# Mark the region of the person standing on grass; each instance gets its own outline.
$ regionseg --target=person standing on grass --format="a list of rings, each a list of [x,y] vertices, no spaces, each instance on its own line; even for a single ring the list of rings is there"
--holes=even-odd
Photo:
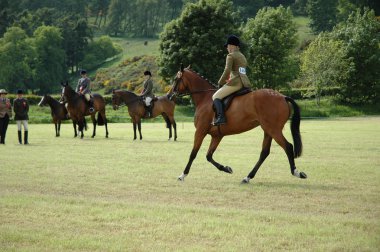
[[[9,121],[12,116],[12,109],[10,101],[7,97],[6,99],[7,91],[4,89],[0,89],[0,144],[5,144],[6,132],[8,127]]]
[[[28,144],[28,122],[29,116],[28,118],[29,105],[27,100],[23,96],[23,92],[20,88],[17,92],[17,97],[14,101],[13,104],[13,108],[15,113],[15,117],[14,118],[17,124],[18,130],[18,136],[19,144],[22,144],[22,126],[20,125],[23,125],[24,131],[24,144]]]

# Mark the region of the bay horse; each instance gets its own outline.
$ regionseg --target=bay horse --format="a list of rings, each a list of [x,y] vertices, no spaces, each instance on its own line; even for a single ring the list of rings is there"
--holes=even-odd
[[[62,121],[70,119],[69,115],[68,117],[68,112],[64,104],[61,104],[60,102],[49,95],[43,95],[38,105],[40,107],[48,105],[49,106],[51,110],[51,114],[53,121],[55,125],[55,129],[56,137],[60,137],[60,131],[61,123]],[[74,131],[76,136],[77,135],[76,128],[75,124],[74,126]]]
[[[142,141],[141,124],[141,118],[145,118],[145,108],[144,103],[142,97],[132,92],[120,90],[113,90],[112,101],[113,109],[117,110],[120,106],[125,104],[128,108],[128,112],[132,120],[133,125],[134,137],[135,141],[137,137],[136,132],[136,128],[138,128],[140,139]],[[175,105],[174,101],[172,101],[166,96],[159,96],[154,102],[152,112],[152,116],[149,118],[154,118],[160,115],[163,117],[169,130],[169,141],[172,137],[172,126],[174,130],[174,141],[176,141],[177,137],[176,123],[174,117],[174,113]]]
[[[232,101],[228,109],[225,113],[227,123],[219,126],[213,126],[212,123],[214,116],[212,95],[217,90],[214,85],[193,71],[189,67],[184,69],[182,65],[173,82],[173,85],[170,91],[170,95],[190,95],[195,106],[194,124],[196,129],[195,131],[193,147],[187,164],[183,172],[178,178],[182,182],[188,174],[193,161],[196,157],[204,138],[208,133],[211,137],[211,141],[206,157],[218,170],[228,173],[233,173],[231,167],[221,165],[213,159],[213,155],[223,137],[227,135],[238,134],[252,129],[260,125],[264,132],[264,137],[262,145],[262,150],[259,159],[249,174],[242,181],[242,183],[248,183],[253,178],[260,167],[269,154],[271,145],[273,139],[284,149],[289,161],[291,174],[299,178],[305,179],[308,176],[303,172],[299,172],[296,168],[294,159],[300,156],[302,152],[302,143],[299,129],[300,123],[300,110],[296,102],[291,98],[269,89],[262,89],[250,92],[244,95],[235,97]],[[291,114],[291,108],[289,102],[293,108],[293,114],[290,127],[294,143],[294,149],[292,144],[287,141],[282,132],[284,126]]]
[[[93,101],[94,112],[90,114],[88,103],[85,99],[83,95],[80,95],[74,91],[72,87],[66,82],[66,84],[61,83],[62,87],[63,85],[61,99],[67,102],[67,109],[74,124],[78,124],[78,129],[81,134],[82,139],[84,135],[83,130],[86,126],[85,120],[85,116],[90,115],[93,123],[93,131],[92,138],[94,138],[96,134],[96,125],[98,124],[99,126],[104,125],[106,132],[106,138],[108,138],[108,131],[106,114],[105,109],[106,104],[104,99],[101,95],[96,93],[92,94],[94,103]],[[97,112],[97,119],[94,118]]]

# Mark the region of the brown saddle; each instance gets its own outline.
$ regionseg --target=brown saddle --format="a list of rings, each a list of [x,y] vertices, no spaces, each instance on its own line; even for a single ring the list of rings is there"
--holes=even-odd
[[[222,99],[222,100],[224,111],[227,111],[229,107],[230,106],[232,101],[235,97],[244,95],[248,93],[252,92],[251,88],[244,87],[239,90],[229,95]],[[215,111],[215,107],[213,106],[214,111]]]

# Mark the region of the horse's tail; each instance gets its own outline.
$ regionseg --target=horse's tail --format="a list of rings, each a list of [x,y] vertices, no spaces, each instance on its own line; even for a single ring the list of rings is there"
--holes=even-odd
[[[162,115],[166,123],[166,128],[170,128],[169,129],[171,128],[171,123],[168,116],[167,117],[166,113],[162,113]]]
[[[97,118],[97,122],[98,126],[103,126],[105,123],[105,121],[100,112],[98,112]]]
[[[296,102],[291,98],[289,97],[285,97],[286,101],[291,103],[293,107],[293,115],[291,121],[291,131],[293,139],[294,145],[294,157],[296,158],[301,156],[303,147],[300,132],[300,122],[301,118],[300,113],[300,109]]]

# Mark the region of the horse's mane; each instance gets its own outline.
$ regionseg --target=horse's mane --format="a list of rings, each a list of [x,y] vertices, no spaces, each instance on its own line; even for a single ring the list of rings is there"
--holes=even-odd
[[[190,68],[184,68],[187,70],[197,75],[201,78],[206,81],[213,86],[213,87],[218,88],[218,85],[212,82],[202,75]]]
[[[119,90],[115,90],[115,92],[124,93],[133,94],[131,95],[140,96],[135,93],[127,90],[117,89]]]

